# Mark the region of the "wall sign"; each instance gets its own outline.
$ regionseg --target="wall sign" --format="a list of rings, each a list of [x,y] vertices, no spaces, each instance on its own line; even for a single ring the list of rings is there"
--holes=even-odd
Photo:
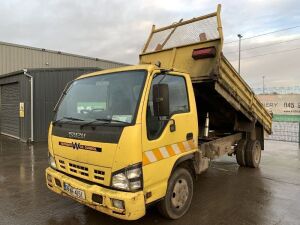
[[[25,109],[24,102],[20,102],[19,107],[19,117],[22,118],[25,116],[25,112],[24,114]]]
[[[267,95],[258,95],[258,97],[265,107],[274,114],[285,115],[300,115],[300,94],[271,94]]]

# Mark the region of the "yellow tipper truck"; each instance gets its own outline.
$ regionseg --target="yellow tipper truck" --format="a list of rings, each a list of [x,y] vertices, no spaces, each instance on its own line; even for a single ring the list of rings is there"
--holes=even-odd
[[[161,213],[168,218],[176,219],[184,215],[190,207],[193,195],[194,181],[199,174],[207,169],[210,161],[223,155],[235,155],[239,166],[258,167],[261,159],[261,151],[264,147],[264,133],[271,133],[271,116],[259,101],[251,89],[222,54],[223,37],[220,16],[220,5],[216,12],[186,21],[180,21],[169,26],[157,29],[154,25],[140,57],[140,65],[101,71],[81,76],[67,86],[55,108],[56,115],[49,129],[49,161],[50,167],[46,169],[46,182],[49,189],[61,195],[70,197],[81,203],[112,216],[127,220],[135,220],[145,215],[147,206],[157,203]]]

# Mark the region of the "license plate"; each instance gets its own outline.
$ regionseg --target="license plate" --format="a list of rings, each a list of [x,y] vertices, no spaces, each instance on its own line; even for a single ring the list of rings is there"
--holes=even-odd
[[[76,198],[84,200],[85,198],[85,192],[79,189],[73,187],[69,184],[68,183],[64,183],[64,190],[70,195]]]

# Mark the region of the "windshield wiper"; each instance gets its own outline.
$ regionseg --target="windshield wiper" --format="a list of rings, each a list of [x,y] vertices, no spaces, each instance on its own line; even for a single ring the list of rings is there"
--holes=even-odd
[[[59,99],[56,104],[53,110],[55,112],[57,112],[57,109],[61,102],[65,96],[67,92],[67,91],[71,85],[74,81],[73,79],[72,81],[68,82],[65,87],[62,93],[59,98]]]
[[[62,118],[57,120],[53,122],[53,125],[57,124],[56,123],[66,119],[68,120],[77,121],[83,121],[85,120],[73,117],[62,117]]]
[[[130,124],[131,123],[119,120],[109,119],[102,118],[98,118],[94,120],[87,123],[83,124],[80,126],[81,128],[88,125],[92,124],[96,122],[102,122],[109,123],[114,122],[126,124]]]

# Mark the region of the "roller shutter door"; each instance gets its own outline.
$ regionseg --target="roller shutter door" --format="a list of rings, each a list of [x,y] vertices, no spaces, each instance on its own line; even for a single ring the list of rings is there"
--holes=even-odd
[[[13,83],[9,84],[1,85],[1,134],[3,134],[18,138],[20,133],[19,130],[19,108],[20,90],[19,83]]]

